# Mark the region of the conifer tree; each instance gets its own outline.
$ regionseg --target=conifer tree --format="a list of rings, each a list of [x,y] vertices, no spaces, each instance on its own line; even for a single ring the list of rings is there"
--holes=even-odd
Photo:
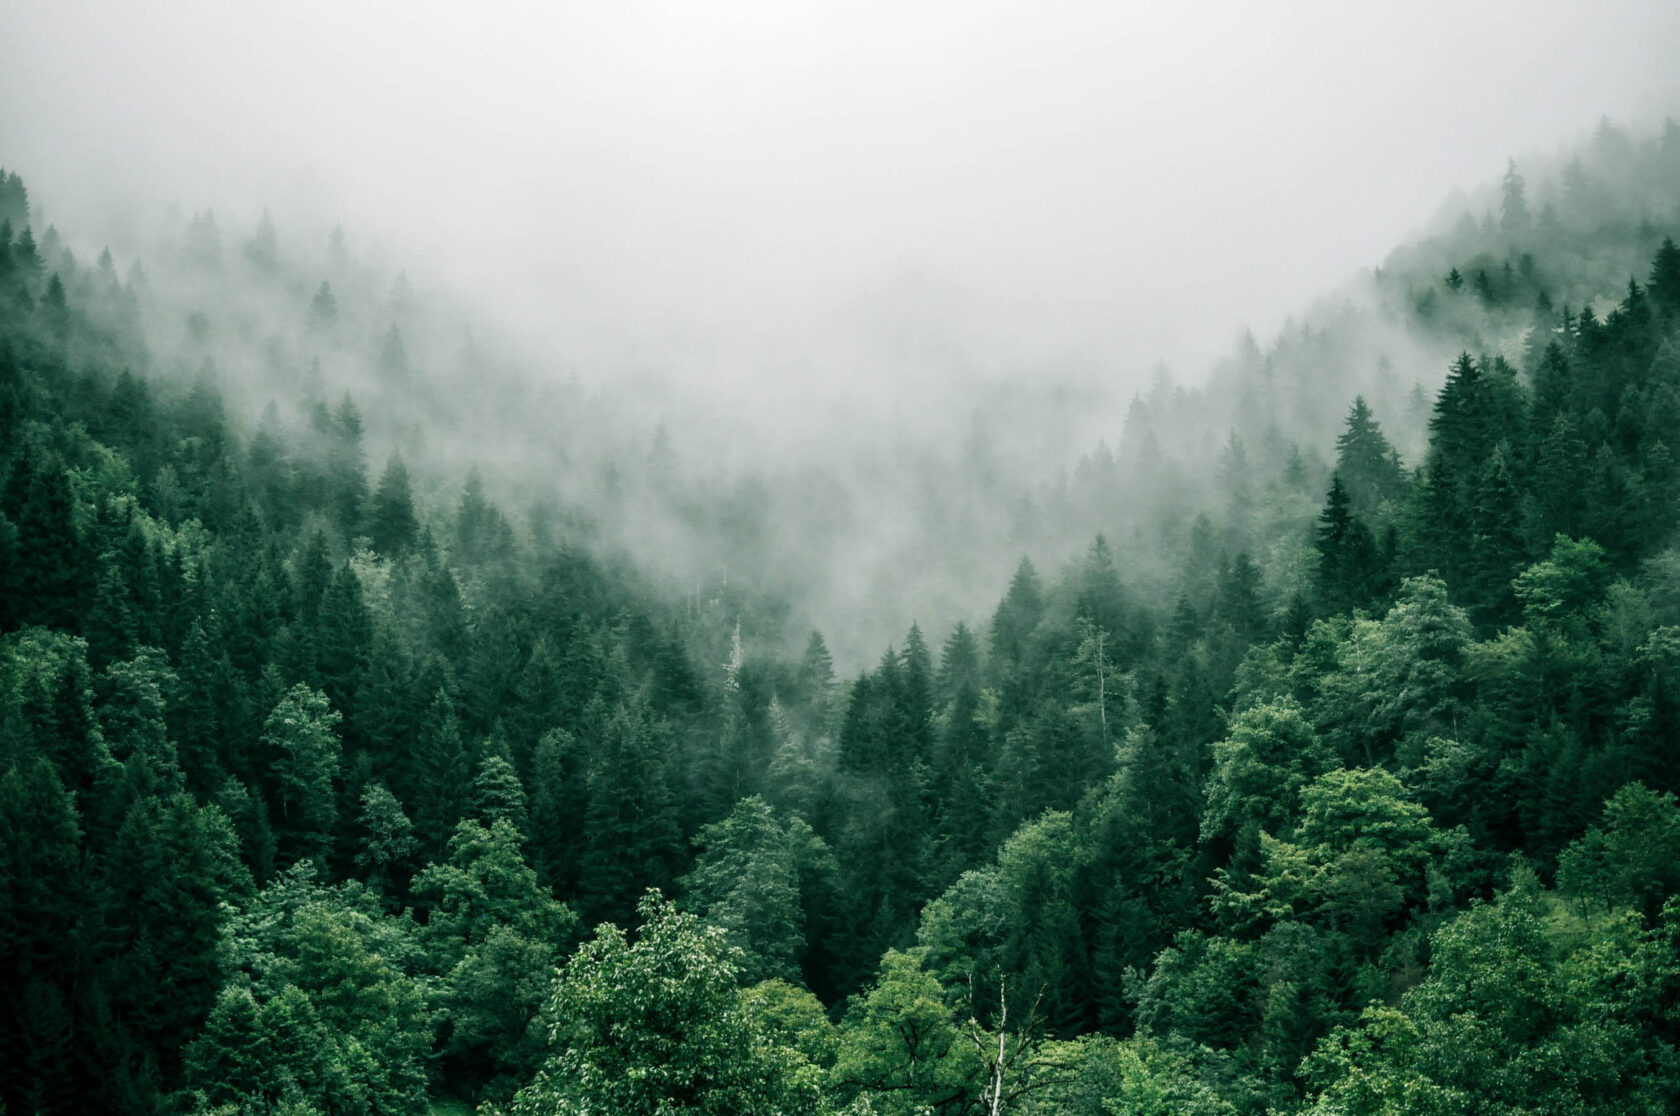
[[[76,631],[92,585],[84,542],[74,520],[74,500],[62,466],[40,450],[28,447],[14,458],[2,509],[17,531],[12,568],[12,586],[17,595],[14,622]]]
[[[1517,171],[1514,159],[1509,161],[1502,183],[1500,224],[1507,236],[1520,236],[1528,232],[1532,221],[1526,198],[1526,188],[1523,178]]]
[[[653,721],[639,701],[623,704],[606,718],[587,765],[584,846],[580,858],[580,902],[587,923],[624,917],[646,887],[667,885],[681,851],[677,809],[670,773],[671,756],[666,726]]]
[[[333,730],[341,715],[331,707],[325,694],[300,683],[290,689],[264,722],[264,743],[275,757],[273,776],[277,788],[279,837],[282,857],[288,864],[307,858],[324,867],[323,860],[332,843],[332,833],[337,820],[336,784],[342,760],[342,748]]]
[[[1398,501],[1405,492],[1404,474],[1397,453],[1382,432],[1363,396],[1357,396],[1350,410],[1343,433],[1337,439],[1336,473],[1345,487],[1356,512],[1369,521],[1384,503]]]
[[[1680,250],[1671,237],[1665,237],[1653,260],[1651,272],[1648,279],[1647,292],[1653,304],[1663,311],[1670,314],[1680,313]]]
[[[410,552],[418,542],[418,524],[414,513],[413,500],[408,473],[400,457],[393,454],[387,464],[373,498],[368,528],[373,547],[387,557],[400,558]]]
[[[1332,480],[1326,503],[1318,519],[1315,545],[1318,552],[1317,587],[1320,599],[1330,612],[1341,612],[1367,604],[1370,597],[1373,579],[1377,576],[1377,547],[1369,530],[1356,513],[1338,474]]]
[[[496,738],[487,745],[471,787],[471,806],[473,816],[485,827],[491,826],[498,821],[507,821],[522,835],[529,832],[526,797],[522,781],[508,755],[506,743]]]
[[[347,540],[353,539],[362,530],[368,495],[367,470],[363,441],[363,423],[360,410],[347,392],[331,415],[331,439],[328,460],[328,481],[332,514],[339,529]]]
[[[972,689],[977,693],[982,684],[982,661],[979,641],[965,622],[959,621],[942,647],[936,689],[940,707],[948,705],[965,689]]]
[[[89,1082],[80,1071],[80,1053],[73,1045],[82,1006],[76,985],[86,967],[88,886],[74,802],[48,760],[41,757],[11,767],[0,776],[0,982],[10,1006],[0,1014],[0,1101],[10,1110],[71,1111],[81,1104],[97,1104]]]
[[[453,700],[446,689],[438,688],[421,722],[417,745],[407,772],[408,798],[414,804],[416,831],[424,854],[433,858],[441,855],[449,835],[465,812],[467,801],[465,783],[470,769]]]
[[[309,311],[309,323],[313,329],[323,332],[329,332],[337,325],[339,314],[338,302],[328,282],[323,280],[311,300]]]
[[[363,596],[360,578],[348,562],[336,571],[322,596],[315,636],[318,658],[316,674],[321,688],[337,710],[352,720],[347,728],[359,727],[360,704],[357,699],[357,687],[366,672],[373,639],[373,622]]]
[[[999,662],[1007,667],[1017,667],[1021,664],[1028,638],[1037,627],[1043,616],[1044,607],[1042,589],[1037,572],[1027,558],[1023,557],[1010,584],[1008,591],[994,614],[992,624],[992,649]]]

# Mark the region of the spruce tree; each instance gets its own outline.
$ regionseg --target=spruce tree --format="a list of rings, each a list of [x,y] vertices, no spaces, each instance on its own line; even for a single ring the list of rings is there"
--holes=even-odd
[[[415,516],[408,472],[400,457],[392,455],[385,468],[372,501],[368,530],[373,547],[386,557],[399,558],[410,552],[418,541],[418,523]]]
[[[1027,641],[1042,619],[1044,610],[1043,593],[1038,574],[1028,559],[1023,557],[1011,582],[1007,593],[994,614],[992,624],[992,649],[998,663],[1011,668],[1020,666],[1025,652]]]
[[[1404,473],[1396,452],[1382,432],[1363,396],[1357,396],[1349,413],[1344,431],[1338,438],[1335,470],[1346,489],[1356,512],[1369,521],[1384,504],[1398,501],[1405,493]]]
[[[1318,518],[1315,546],[1318,552],[1317,587],[1321,602],[1333,614],[1364,606],[1369,600],[1373,580],[1378,573],[1376,544],[1368,528],[1353,510],[1352,503],[1338,475],[1334,475],[1325,505]]]
[[[1680,250],[1671,237],[1665,237],[1653,260],[1651,272],[1648,279],[1647,292],[1653,304],[1663,311],[1670,314],[1680,313]]]
[[[341,717],[322,692],[299,683],[288,692],[264,722],[264,743],[275,759],[272,775],[277,789],[278,829],[282,859],[288,864],[308,858],[323,868],[337,820],[336,782],[340,773],[343,750],[333,729]]]

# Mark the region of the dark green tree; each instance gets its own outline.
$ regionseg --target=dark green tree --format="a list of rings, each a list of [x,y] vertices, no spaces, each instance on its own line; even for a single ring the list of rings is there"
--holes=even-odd
[[[1368,528],[1354,510],[1352,502],[1338,475],[1333,475],[1325,506],[1318,518],[1315,544],[1318,555],[1316,586],[1319,598],[1329,612],[1338,613],[1364,606],[1369,602],[1381,575],[1377,545]]]
[[[375,549],[387,557],[400,558],[409,553],[417,543],[419,532],[408,473],[400,457],[393,455],[388,461],[372,501],[368,527],[370,539]]]
[[[278,827],[282,857],[287,864],[308,858],[321,865],[331,845],[337,818],[337,793],[335,784],[340,772],[343,751],[333,728],[341,719],[322,692],[300,683],[290,689],[264,722],[264,745],[276,759],[272,774],[277,789]]]

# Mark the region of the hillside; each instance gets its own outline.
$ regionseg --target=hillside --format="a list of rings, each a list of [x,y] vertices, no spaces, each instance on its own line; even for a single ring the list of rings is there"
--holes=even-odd
[[[1159,375],[1108,441],[1035,463],[1033,416],[1079,406],[1078,377],[1054,374],[1014,408],[983,389],[961,440],[882,438],[878,457],[714,461],[705,412],[672,410],[660,426],[618,396],[554,373],[441,286],[415,283],[337,230],[296,247],[265,217],[248,236],[225,235],[209,212],[108,249],[35,222],[23,179],[0,173],[0,983],[0,1098],[7,1111],[402,1113],[450,1101],[518,1112],[1660,1112],[1680,1090],[1680,804],[1680,468],[1670,447],[1680,412],[1680,129],[1641,139],[1606,124],[1574,159],[1505,177],[1262,346],[1251,338],[1195,385]],[[847,631],[840,656],[812,625],[826,615]]]

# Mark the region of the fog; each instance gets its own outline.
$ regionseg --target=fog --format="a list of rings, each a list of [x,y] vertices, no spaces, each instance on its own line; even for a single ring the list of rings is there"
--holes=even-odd
[[[50,208],[125,197],[241,216],[270,206],[278,223],[321,214],[390,244],[526,325],[585,374],[607,375],[623,364],[660,365],[710,382],[753,385],[841,369],[878,389],[858,366],[896,334],[906,305],[921,306],[953,345],[999,364],[1075,354],[1122,374],[1163,362],[1191,375],[1247,325],[1263,337],[1306,300],[1381,257],[1454,188],[1481,180],[1504,159],[1588,130],[1601,114],[1635,123],[1676,103],[1680,8],[1656,3],[1566,4],[1263,5],[662,3],[466,4],[297,2],[282,5],[68,0],[0,9],[0,159],[26,173]]]
[[[1117,444],[1129,399],[1165,369],[1193,386],[1249,331],[1269,348],[1296,316],[1426,227],[1453,222],[1513,155],[1526,164],[1555,157],[1602,117],[1651,130],[1680,103],[1680,7],[1655,3],[1494,3],[1203,5],[937,3],[523,4],[104,2],[0,5],[0,162],[28,179],[37,215],[131,247],[207,208],[239,238],[268,210],[294,259],[323,259],[327,230],[341,224],[370,276],[406,270],[419,288],[469,307],[528,376],[612,398],[649,431],[661,420],[692,479],[873,456],[826,505],[827,481],[794,479],[772,510],[804,514],[777,547],[817,623],[881,615],[834,644],[851,661],[913,614],[935,630],[992,602],[1031,535],[1006,507],[946,511],[996,550],[966,555],[961,572],[923,570],[930,492],[886,492],[916,469],[962,470],[979,429],[1030,493],[1103,439]],[[693,556],[694,539],[632,509],[623,521],[675,575],[722,565],[743,540]],[[1385,339],[1395,401],[1436,367],[1438,353]],[[458,458],[496,457],[507,476],[539,461],[506,439],[453,447]]]

